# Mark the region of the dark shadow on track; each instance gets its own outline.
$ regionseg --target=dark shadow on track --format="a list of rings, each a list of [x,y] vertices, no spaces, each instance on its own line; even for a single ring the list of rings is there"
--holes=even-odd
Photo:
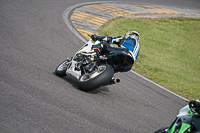
[[[108,87],[104,86],[100,87],[92,91],[88,92],[85,93],[96,94],[100,94],[98,93],[102,94],[107,95],[106,92],[110,92]],[[71,84],[75,89],[79,90],[78,86],[77,85],[77,81],[74,79],[66,77],[68,76],[62,77],[60,77],[55,74],[55,72],[52,73],[55,75],[55,76],[64,80]],[[80,91],[82,91],[81,89]]]
[[[104,86],[101,87],[95,90],[89,92],[87,93],[94,94],[100,94],[98,93],[102,94],[107,95],[106,92],[110,92],[108,87]]]

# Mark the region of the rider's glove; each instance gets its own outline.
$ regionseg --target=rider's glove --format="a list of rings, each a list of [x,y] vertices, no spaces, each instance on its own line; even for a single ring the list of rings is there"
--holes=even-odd
[[[106,36],[101,40],[103,41],[107,41],[105,42],[111,43],[112,41],[112,37]]]
[[[117,37],[112,39],[112,43],[116,44],[120,47],[121,47],[120,43],[121,45],[121,42],[125,39],[121,36]]]
[[[98,35],[94,34],[92,36],[91,34],[91,38],[93,41],[97,41],[97,36]]]

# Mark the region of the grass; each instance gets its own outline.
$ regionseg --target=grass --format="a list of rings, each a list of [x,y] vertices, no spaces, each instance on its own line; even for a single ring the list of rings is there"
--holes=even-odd
[[[163,18],[157,19],[144,19],[126,18],[120,17],[109,21],[102,26],[98,30],[98,34],[101,35],[117,36],[121,35],[123,36],[127,31],[132,30],[137,30],[140,34],[140,53],[138,59],[133,66],[133,70],[150,79],[156,82],[178,94],[188,99],[196,98],[200,99],[200,19],[190,18],[173,18],[167,19]]]

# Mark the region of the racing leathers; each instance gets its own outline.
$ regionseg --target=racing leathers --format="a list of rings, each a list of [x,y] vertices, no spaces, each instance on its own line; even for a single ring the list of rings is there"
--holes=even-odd
[[[112,56],[112,64],[114,64],[116,70],[122,72],[130,71],[139,54],[139,48],[140,50],[139,43],[139,35],[137,34],[130,34],[130,36],[124,37],[120,36],[116,37],[104,36],[98,36],[94,34],[95,35],[91,35],[92,40],[96,42],[94,43],[98,44],[94,46],[92,51],[90,52],[95,52],[97,55],[102,54],[112,54],[115,56]],[[117,46],[119,47],[112,46],[111,43],[119,45]]]

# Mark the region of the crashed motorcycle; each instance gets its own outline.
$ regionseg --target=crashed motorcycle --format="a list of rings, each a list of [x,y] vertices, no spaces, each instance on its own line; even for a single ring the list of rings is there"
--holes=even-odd
[[[194,114],[194,111],[192,111],[196,109],[192,108],[189,108],[189,105],[186,105],[186,106],[179,110],[179,113],[173,121],[169,127],[166,127],[159,130],[154,133],[200,133],[199,130],[200,132],[200,119],[199,115],[197,118]]]
[[[85,53],[90,52],[93,47],[100,42],[96,41],[97,42],[93,42],[91,38],[87,43],[82,46],[75,54],[73,57],[69,58],[61,63],[56,69],[55,74],[60,77],[68,76],[73,78],[77,80],[77,84],[79,89],[86,92],[94,90],[102,86],[107,85],[115,84],[120,82],[120,79],[115,79],[114,76],[115,73],[118,72],[120,64],[117,60],[120,56],[117,55],[127,54],[122,52],[114,51],[109,52],[111,53],[106,53],[98,56],[92,61],[87,61],[89,60],[87,55],[85,55],[80,53]]]

